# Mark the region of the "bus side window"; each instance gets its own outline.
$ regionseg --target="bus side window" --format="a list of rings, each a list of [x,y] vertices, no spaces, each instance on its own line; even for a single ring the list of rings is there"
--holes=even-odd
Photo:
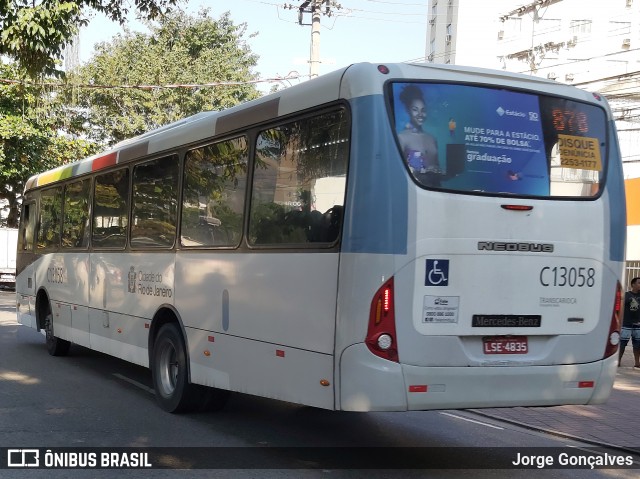
[[[89,240],[89,208],[90,180],[86,179],[85,180],[77,181],[66,185],[64,195],[64,212],[62,236],[62,244],[63,248],[87,248]]]
[[[177,199],[179,179],[178,175],[179,165],[177,157],[169,156],[137,165],[133,171],[133,196],[131,234],[131,247],[171,248],[175,242],[177,218]]]
[[[341,209],[344,204],[349,145],[349,123],[346,111],[338,110],[297,121],[261,132],[257,139],[249,225],[249,243],[253,245],[298,245],[302,246],[320,243],[330,244],[337,240],[342,223]]]
[[[246,138],[241,137],[197,148],[188,152],[185,159],[181,233],[181,244],[186,247],[237,246],[242,236],[247,169],[248,148]]]
[[[36,221],[36,216],[35,203],[25,203],[23,205],[20,225],[19,242],[18,249],[22,251],[33,251],[34,245],[34,236]]]
[[[62,206],[62,186],[59,186],[42,191],[40,201],[40,214],[37,238],[37,249],[54,249],[60,247]]]
[[[92,245],[97,248],[112,248],[123,249],[126,244],[126,235],[128,222],[129,188],[129,169],[122,169],[96,176],[94,187],[93,204],[93,222]]]

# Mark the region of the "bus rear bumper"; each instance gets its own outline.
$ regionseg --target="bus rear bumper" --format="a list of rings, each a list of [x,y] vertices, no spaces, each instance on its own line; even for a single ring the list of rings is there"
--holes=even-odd
[[[570,365],[534,366],[421,367],[395,363],[379,358],[371,353],[363,343],[349,347],[343,354],[341,360],[340,409],[350,411],[388,411],[530,406],[548,406],[566,404],[599,404],[606,401],[612,389],[617,367],[617,355],[591,363]]]

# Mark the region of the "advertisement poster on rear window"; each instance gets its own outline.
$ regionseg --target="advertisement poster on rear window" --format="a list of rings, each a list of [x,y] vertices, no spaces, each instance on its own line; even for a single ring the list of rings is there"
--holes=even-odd
[[[532,94],[464,85],[415,83],[395,83],[392,90],[394,110],[395,131],[404,159],[415,178],[426,186],[441,187],[457,190],[526,195],[548,196],[550,187],[549,164],[545,150],[539,98]]]

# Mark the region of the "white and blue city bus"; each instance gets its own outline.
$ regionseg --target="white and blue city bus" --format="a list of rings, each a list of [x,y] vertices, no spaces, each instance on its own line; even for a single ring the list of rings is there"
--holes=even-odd
[[[44,332],[51,355],[66,355],[72,342],[150,368],[159,405],[172,412],[223,404],[229,390],[332,410],[387,411],[603,403],[610,394],[616,370],[625,227],[625,202],[621,161],[612,114],[603,97],[548,80],[487,70],[439,65],[357,64],[224,111],[202,113],[118,144],[101,154],[32,177],[26,185],[18,245],[17,310],[19,322]]]

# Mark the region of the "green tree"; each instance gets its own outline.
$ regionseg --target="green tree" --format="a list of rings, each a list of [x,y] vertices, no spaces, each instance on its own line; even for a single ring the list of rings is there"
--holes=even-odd
[[[8,226],[17,226],[20,199],[27,179],[34,174],[88,156],[97,149],[94,144],[67,133],[76,131],[77,125],[74,119],[74,112],[62,107],[55,94],[43,87],[18,83],[0,83],[0,197],[8,202],[9,213],[6,221]],[[17,81],[20,75],[15,65],[0,64],[0,78]]]
[[[0,54],[12,59],[31,77],[48,76],[63,76],[59,66],[65,46],[69,43],[80,27],[88,24],[87,11],[92,10],[103,13],[110,19],[123,24],[129,11],[129,5],[133,4],[140,17],[152,20],[168,12],[180,0],[104,0],[0,0]]]
[[[70,81],[113,88],[82,89],[78,96],[79,105],[88,112],[87,120],[93,127],[94,139],[101,142],[112,143],[134,136],[166,124],[203,111],[223,109],[260,96],[255,85],[248,82],[257,78],[252,70],[258,60],[245,41],[246,24],[234,25],[227,12],[217,19],[209,18],[209,9],[203,9],[193,17],[179,10],[148,24],[149,34],[126,31],[109,42],[99,44],[92,60],[79,71],[77,76],[69,77]],[[200,85],[230,81],[238,84],[231,86],[177,87],[157,87],[171,85]],[[122,88],[122,86],[140,86],[149,86],[145,88]]]

